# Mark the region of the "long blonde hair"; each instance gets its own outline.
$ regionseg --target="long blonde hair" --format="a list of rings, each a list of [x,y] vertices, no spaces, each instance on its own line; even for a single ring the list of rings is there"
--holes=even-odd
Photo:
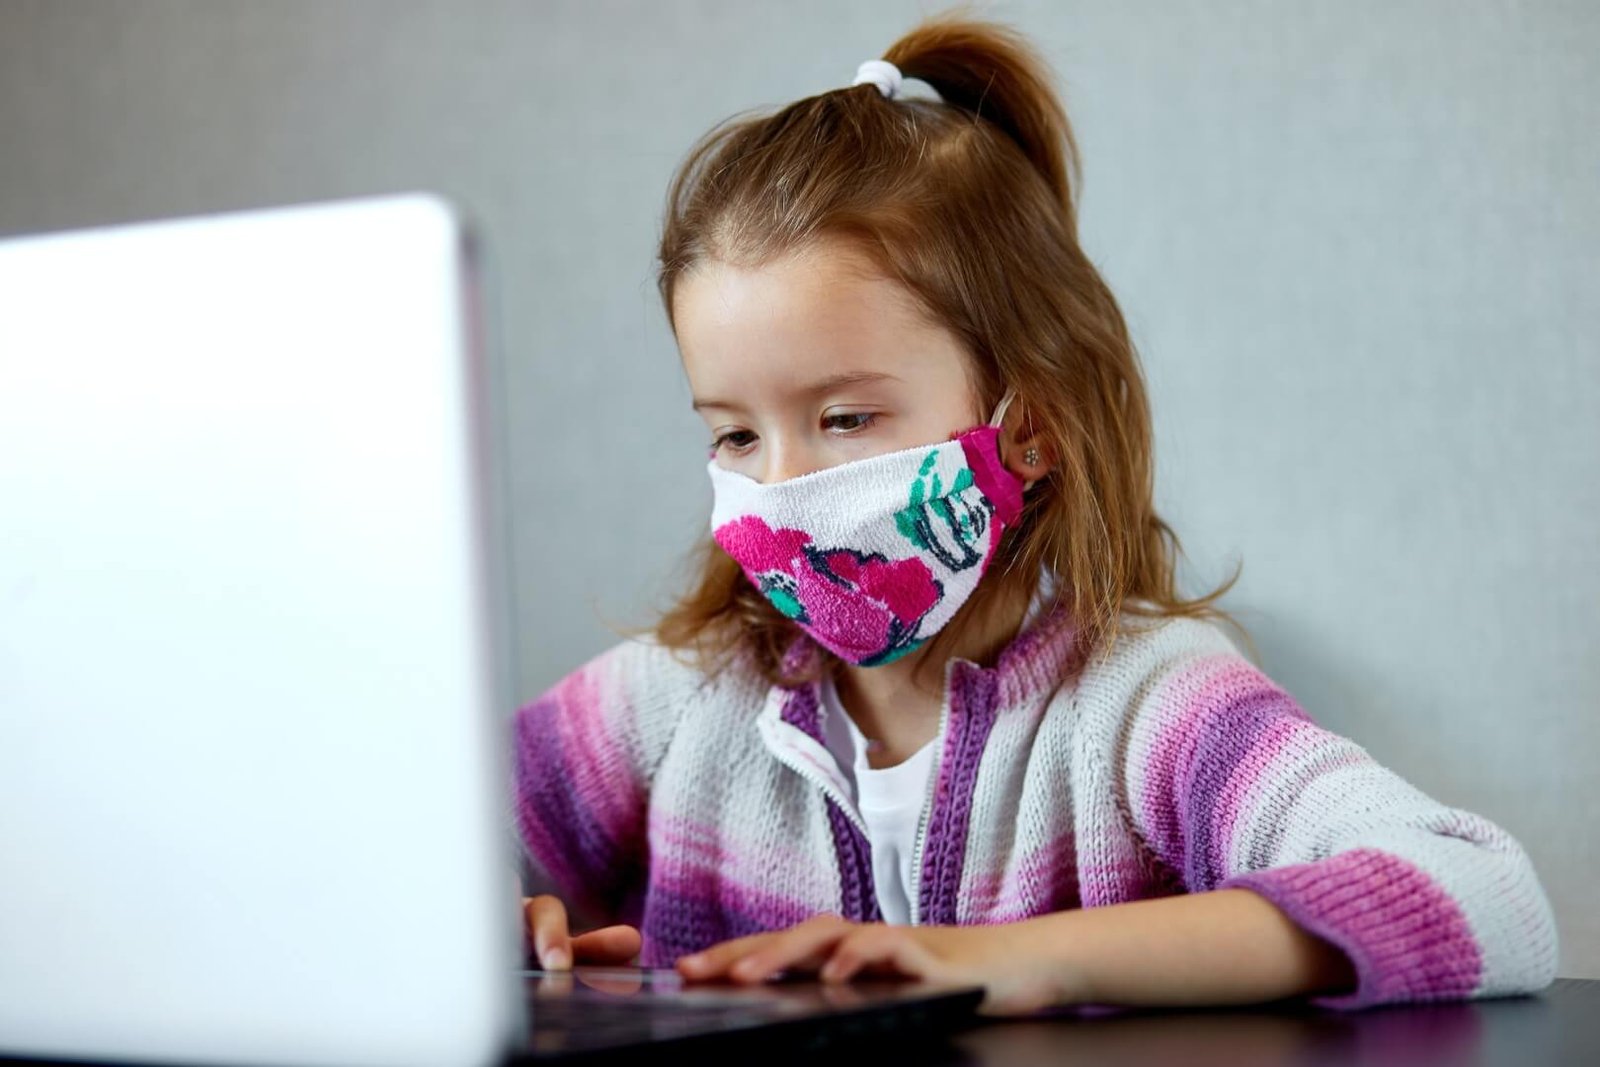
[[[706,259],[757,267],[824,237],[849,238],[968,348],[972,390],[987,413],[1010,384],[1027,424],[1045,440],[1056,467],[1026,494],[1023,518],[1003,538],[995,562],[967,604],[931,641],[923,664],[943,664],[964,627],[1002,603],[1033,595],[1045,567],[1076,628],[1079,660],[1115,640],[1122,614],[1209,616],[1244,628],[1212,603],[1234,585],[1239,572],[1207,596],[1184,600],[1175,588],[1179,538],[1154,511],[1151,414],[1138,358],[1115,297],[1079,245],[1073,193],[1082,176],[1073,134],[1045,62],[1012,27],[953,13],[927,18],[894,44],[882,58],[937,91],[940,101],[903,96],[887,100],[873,84],[834,89],[764,114],[735,114],[694,144],[671,183],[659,252],[658,286],[670,324],[679,278]],[[691,586],[650,628],[657,640],[713,673],[744,657],[771,683],[794,685],[839,666],[826,650],[797,676],[786,674],[783,654],[797,635],[797,625],[769,603],[708,533],[687,558]]]

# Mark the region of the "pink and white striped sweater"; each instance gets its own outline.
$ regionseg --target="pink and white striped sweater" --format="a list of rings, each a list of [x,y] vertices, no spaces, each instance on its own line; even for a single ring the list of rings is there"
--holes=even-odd
[[[1360,745],[1317,726],[1291,696],[1243,657],[1216,624],[1192,619],[1149,620],[1130,616],[1115,646],[1071,673],[1072,628],[1062,604],[1025,626],[990,669],[958,657],[947,662],[941,740],[920,829],[911,921],[926,924],[997,924],[1055,911],[1234,886],[1249,887],[1349,955],[1360,981],[1353,995],[1316,998],[1329,1007],[1509,994],[1541,989],[1555,977],[1558,938],[1547,897],[1519,842],[1486,818],[1441,805],[1372,759]],[[788,926],[825,911],[863,922],[879,919],[863,823],[823,742],[817,686],[771,687],[752,672],[732,670],[711,681],[646,638],[615,645],[572,672],[514,715],[513,812],[530,891],[552,891],[598,920],[633,922],[644,935],[641,963],[657,966],[726,938]],[[789,658],[819,655],[819,647],[798,630]]]

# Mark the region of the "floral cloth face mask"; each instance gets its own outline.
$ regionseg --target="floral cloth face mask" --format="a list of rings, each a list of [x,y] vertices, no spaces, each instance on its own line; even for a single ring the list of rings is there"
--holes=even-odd
[[[987,426],[974,427],[941,444],[920,446],[844,463],[768,485],[709,461],[714,498],[711,525],[714,538],[777,609],[848,663],[865,666],[885,665],[916,649],[945,625],[973,592],[995,552],[1003,530],[1016,523],[1022,509],[1023,482],[1002,465],[998,452],[999,425],[1015,391],[1008,390]]]

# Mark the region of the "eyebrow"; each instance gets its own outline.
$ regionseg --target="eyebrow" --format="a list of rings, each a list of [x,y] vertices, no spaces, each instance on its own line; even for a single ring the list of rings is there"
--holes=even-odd
[[[803,396],[814,396],[849,385],[868,384],[884,381],[901,381],[896,376],[879,372],[853,371],[833,375],[797,390],[797,394]],[[738,410],[738,405],[725,400],[705,398],[696,398],[691,405],[693,410],[698,411],[708,408],[718,408],[726,410]]]

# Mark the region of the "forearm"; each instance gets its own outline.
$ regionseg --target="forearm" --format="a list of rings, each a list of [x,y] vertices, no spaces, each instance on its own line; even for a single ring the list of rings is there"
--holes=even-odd
[[[1307,994],[1340,993],[1354,988],[1356,975],[1342,951],[1303,930],[1267,899],[1249,890],[1236,888],[1054,913],[1016,924],[1021,934],[1060,965],[1064,998],[1079,1002],[1115,1005],[1216,1005],[1254,1003]]]

